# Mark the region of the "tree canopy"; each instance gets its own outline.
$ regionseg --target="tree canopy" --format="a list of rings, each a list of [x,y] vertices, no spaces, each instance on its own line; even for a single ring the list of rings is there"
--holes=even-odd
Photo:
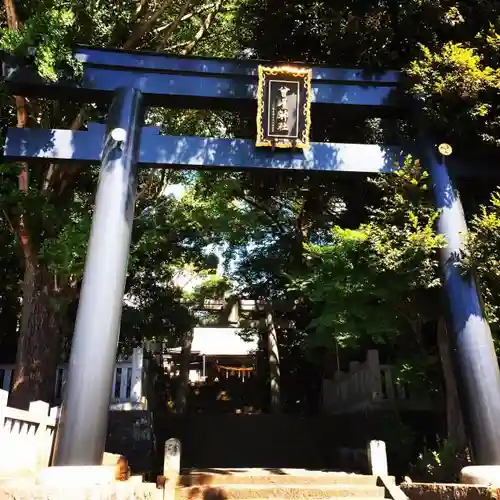
[[[68,168],[63,164],[11,165],[3,166],[0,200],[4,225],[11,230],[11,239],[6,249],[19,248],[11,257],[18,257],[18,265],[9,267],[13,282],[22,284],[22,310],[14,313],[19,319],[19,337],[13,394],[14,404],[25,406],[32,399],[50,399],[54,384],[55,368],[70,340],[81,281],[98,168]],[[81,68],[71,55],[75,44],[175,52],[183,54],[237,55],[237,42],[231,34],[237,7],[236,1],[203,1],[198,0],[138,2],[134,1],[88,2],[51,0],[19,3],[12,0],[5,0],[0,15],[0,50],[33,58],[40,75],[48,81],[80,77]],[[183,182],[187,173],[166,171],[145,171],[140,174],[136,218],[127,286],[128,303],[125,310],[122,337],[138,340],[147,335],[179,336],[190,326],[189,315],[179,301],[180,291],[170,283],[174,269],[187,263],[203,266],[203,250],[210,241],[211,232],[192,224],[190,199],[179,200],[167,194],[169,187]],[[105,119],[105,109],[92,104],[83,106],[73,102],[53,102],[45,99],[15,98],[1,94],[1,118],[11,126],[84,128],[88,122]],[[169,128],[168,132],[201,133],[220,123],[203,111],[185,112],[151,109],[147,121]],[[16,321],[10,334],[18,330]]]

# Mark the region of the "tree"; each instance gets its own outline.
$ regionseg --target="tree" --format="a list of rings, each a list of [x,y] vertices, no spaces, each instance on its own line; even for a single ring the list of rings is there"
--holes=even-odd
[[[19,243],[22,252],[21,265],[24,274],[23,297],[14,386],[12,396],[14,405],[25,406],[33,399],[49,400],[54,386],[55,368],[58,359],[61,330],[69,305],[78,299],[79,275],[74,269],[82,264],[93,199],[92,195],[97,169],[68,168],[59,164],[28,166],[23,164],[10,169],[21,170],[21,193],[13,182],[8,189],[2,189],[1,205],[7,221]],[[188,0],[141,2],[118,0],[113,2],[44,0],[16,5],[13,0],[4,0],[4,10],[0,14],[0,48],[18,56],[29,56],[31,47],[36,47],[34,61],[41,76],[49,81],[78,75],[81,69],[72,57],[71,48],[74,43],[91,43],[97,46],[177,51],[183,54],[191,53],[231,55],[238,45],[230,34],[235,5],[232,1],[201,2]],[[87,121],[101,118],[103,110],[91,105],[80,107],[75,103],[52,103],[42,100],[16,97],[11,101],[2,96],[2,117],[7,117],[11,125],[58,127],[76,129],[84,127]],[[139,198],[146,197],[151,204],[160,193],[157,189],[150,190],[151,186],[162,186],[162,174],[144,173],[141,177]],[[60,263],[65,261],[54,249],[65,248],[67,258],[75,264],[70,270]]]
[[[287,291],[288,275],[305,266],[303,243],[327,237],[332,219],[340,222],[342,212],[338,206],[337,186],[331,182],[331,177],[319,174],[296,175],[286,172],[264,172],[255,173],[215,172],[199,173],[188,192],[198,207],[197,215],[202,226],[213,230],[224,249],[227,276],[235,285],[234,293],[241,297],[264,301],[270,304],[274,301],[289,302],[291,307],[274,309],[272,313],[275,335],[278,339],[279,354],[281,369],[281,394],[285,411],[295,407],[299,398],[303,401],[303,393],[313,394],[314,388],[319,391],[319,380],[310,381],[312,377],[302,377],[306,368],[318,362],[314,360],[305,360],[299,347],[305,341],[305,328],[310,321],[309,312],[294,292]],[[268,332],[257,328],[245,333],[252,335],[267,336]],[[308,391],[297,390],[300,384],[309,387]]]
[[[185,303],[191,314],[192,321],[190,328],[185,331],[181,341],[181,347],[179,371],[179,383],[177,387],[177,391],[175,405],[175,411],[179,414],[185,414],[187,407],[189,384],[189,375],[192,347],[192,343],[194,338],[195,314],[195,309],[199,307],[203,308],[205,299],[212,299],[219,300],[224,297],[230,288],[229,283],[223,278],[214,273],[214,269],[198,270],[191,268],[189,273],[196,283],[192,290],[184,289],[184,297]]]
[[[491,194],[489,203],[481,206],[477,212],[472,218],[468,240],[468,253],[464,261],[464,265],[474,270],[481,285],[481,290],[484,301],[486,317],[491,328],[498,348],[498,339],[500,324],[500,304],[498,300],[500,289],[500,276],[498,266],[500,255],[499,237],[498,230],[500,226],[500,193],[496,191]]]
[[[253,0],[242,14],[240,35],[254,55],[263,59],[275,59],[349,67],[357,66],[373,71],[390,68],[401,69],[407,76],[400,98],[407,102],[415,101],[416,95],[430,124],[431,132],[437,140],[443,139],[452,144],[456,155],[466,155],[471,150],[498,154],[499,131],[498,126],[498,26],[500,3],[495,1],[472,6],[469,2],[413,1],[403,3],[394,1],[344,0],[331,5],[324,2],[296,2],[292,5],[274,0]],[[336,127],[336,116],[315,117],[314,134],[316,140],[333,140],[342,142],[412,140],[415,130],[407,118],[396,121],[387,119],[375,120],[361,113],[342,117],[342,127]],[[331,279],[337,272],[342,276],[349,271],[349,279],[359,285],[359,280],[351,276],[352,264],[370,241],[364,231],[345,231],[347,227],[341,224],[335,236],[339,249],[329,248],[336,256],[329,256]],[[347,203],[350,214],[356,212],[363,218],[363,205],[373,205],[374,200],[366,198],[366,184],[360,180],[351,183],[350,190],[355,193]],[[464,203],[473,213],[478,198],[484,195],[478,185],[470,183],[461,190]],[[342,313],[348,306],[357,307],[346,300],[325,320],[343,322]],[[493,321],[496,308],[492,299],[486,306]],[[421,320],[410,315],[411,324],[417,327]],[[367,319],[359,310],[358,327]],[[481,261],[484,268],[491,268],[489,258]],[[439,328],[439,338],[443,340],[444,328]],[[351,217],[347,228],[356,228]],[[485,294],[488,303],[490,291],[486,285]],[[378,311],[369,308],[380,322]],[[368,291],[364,285],[360,291],[361,296]],[[347,190],[342,190],[343,199],[347,200]],[[349,322],[357,319],[348,314]],[[487,233],[483,224],[480,232]],[[492,277],[484,274],[486,280]],[[443,362],[445,354],[441,351]]]
[[[0,255],[0,268],[2,271],[2,281],[0,289],[0,323],[2,326],[0,333],[0,351],[3,355],[2,362],[13,363],[15,359],[16,347],[16,334],[20,313],[21,305],[19,299],[21,291],[21,271],[19,267],[19,260],[15,243],[12,240],[10,229],[7,225],[4,219],[0,219],[0,246],[3,250]],[[4,174],[0,173],[0,182],[7,182],[4,178]]]
[[[244,44],[257,56],[267,60],[302,61],[344,67],[359,67],[369,70],[391,69],[402,70],[410,77],[404,90],[408,97],[418,95],[436,136],[445,138],[454,145],[455,150],[465,152],[473,145],[484,147],[489,144],[497,147],[500,134],[498,118],[499,52],[500,48],[498,28],[500,5],[498,1],[484,2],[474,6],[465,0],[460,0],[451,3],[443,0],[412,0],[402,3],[395,0],[343,0],[334,4],[319,1],[286,3],[275,0],[252,0],[245,8],[240,17],[241,28],[239,32]],[[341,138],[344,131],[330,127],[330,131]],[[328,120],[333,124],[336,118],[329,115]],[[386,119],[382,124],[382,128],[389,126]]]
[[[308,327],[312,342],[332,346],[334,342],[342,346],[383,345],[400,367],[398,378],[412,382],[413,388],[441,393],[441,378],[436,378],[436,365],[434,360],[439,359],[443,374],[447,399],[448,437],[461,451],[466,445],[449,342],[446,331],[446,310],[442,299],[438,267],[437,252],[446,240],[435,233],[434,226],[438,213],[432,205],[428,175],[417,162],[408,157],[404,168],[389,176],[382,176],[372,181],[380,191],[379,203],[369,209],[370,214],[367,222],[354,230],[334,227],[332,244],[308,245],[310,267],[307,274],[295,278],[291,286],[300,290],[314,305],[317,316]],[[427,338],[429,322],[434,325],[437,342]]]
[[[305,291],[309,289],[308,295],[312,301],[322,304],[320,314],[313,324],[316,333],[330,335],[333,327],[341,343],[359,342],[359,335],[366,335],[375,339],[399,335],[402,329],[409,329],[416,343],[422,345],[422,325],[436,312],[433,307],[429,310],[429,292],[440,287],[437,272],[436,250],[443,244],[443,239],[435,234],[433,227],[437,216],[429,193],[428,174],[409,157],[404,168],[396,172],[394,176],[381,176],[371,180],[380,191],[380,200],[375,206],[369,207],[368,221],[355,230],[334,227],[331,244],[310,244],[306,247],[309,253],[309,264],[306,277],[295,282]],[[356,332],[352,340],[350,332]]]

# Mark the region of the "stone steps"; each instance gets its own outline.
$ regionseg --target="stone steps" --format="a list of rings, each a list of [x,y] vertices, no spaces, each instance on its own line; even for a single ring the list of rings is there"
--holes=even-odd
[[[225,485],[221,487],[207,486],[209,487],[188,487],[181,490],[179,498],[185,500],[205,499],[214,496],[237,500],[264,499],[295,499],[306,498],[311,499],[350,498],[377,499],[384,498],[384,490],[377,487],[365,487],[342,485],[326,485],[322,486],[300,485],[284,485],[276,484],[274,485]]]
[[[0,485],[0,500],[57,500],[80,499],[96,499],[100,500],[119,499],[150,500],[163,500],[163,491],[157,489],[155,484],[151,483],[131,484],[127,482],[118,482],[114,483],[89,486],[75,485],[71,486],[67,485],[60,486],[48,485],[17,485],[4,486]]]
[[[370,500],[382,500],[385,495],[385,489],[377,485],[377,477],[337,472],[295,469],[195,469],[188,471],[182,471],[176,496],[176,500],[248,500],[271,499],[306,499],[313,500],[343,498]]]
[[[216,484],[220,485],[259,484],[263,485],[268,484],[274,484],[291,485],[295,484],[320,485],[340,484],[377,486],[377,477],[373,476],[330,471],[313,471],[302,469],[250,469],[218,469],[201,469],[181,470],[180,484],[184,486],[196,486]]]

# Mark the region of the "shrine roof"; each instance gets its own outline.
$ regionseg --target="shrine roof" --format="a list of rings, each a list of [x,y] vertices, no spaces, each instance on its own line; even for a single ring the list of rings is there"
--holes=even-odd
[[[245,341],[238,333],[242,330],[237,328],[220,328],[200,327],[194,329],[194,335],[191,349],[192,353],[197,353],[201,355],[214,356],[220,355],[221,356],[242,356],[251,354],[258,349],[258,341],[256,338],[250,341]],[[181,347],[175,348],[167,350],[172,353],[180,353]]]

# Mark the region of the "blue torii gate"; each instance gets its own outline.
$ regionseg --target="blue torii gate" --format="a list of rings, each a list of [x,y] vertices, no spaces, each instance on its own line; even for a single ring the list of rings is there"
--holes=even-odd
[[[145,106],[151,105],[169,107],[234,109],[246,105],[255,105],[259,62],[172,56],[163,54],[77,47],[74,56],[84,64],[82,81],[51,84],[41,81],[33,68],[6,57],[2,65],[2,76],[12,94],[94,102],[111,102],[106,125],[90,123],[85,131],[8,128],[4,149],[5,159],[28,161],[60,161],[101,165],[94,213],[71,353],[69,377],[55,447],[53,465],[91,465],[100,463],[105,444],[110,393],[118,340],[136,193],[138,167],[188,168],[199,169],[222,168],[246,169],[255,168],[380,173],[391,173],[407,154],[402,148],[375,145],[312,143],[310,148],[301,152],[257,149],[252,140],[164,136],[155,127],[142,127]],[[436,206],[441,211],[436,229],[447,238],[447,246],[441,250],[440,257],[453,330],[451,336],[456,356],[467,430],[476,463],[480,465],[500,465],[500,375],[489,326],[485,321],[477,285],[472,277],[463,277],[456,265],[463,248],[463,236],[467,229],[462,206],[442,156],[423,133],[415,150],[431,175]],[[343,105],[379,111],[399,105],[395,98],[400,79],[399,73],[394,71],[371,75],[361,70],[315,67],[312,71],[312,107],[334,110]],[[446,162],[461,175],[478,175],[479,171],[449,156]]]

